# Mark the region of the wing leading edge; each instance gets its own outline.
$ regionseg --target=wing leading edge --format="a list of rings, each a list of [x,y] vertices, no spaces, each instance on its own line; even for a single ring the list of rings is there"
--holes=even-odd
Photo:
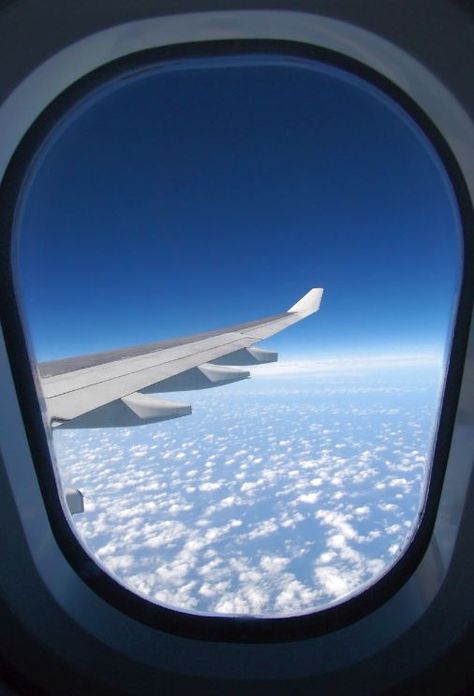
[[[323,293],[323,288],[313,288],[285,312],[262,319],[176,340],[77,358],[69,358],[39,365],[41,383],[49,420],[53,426],[76,428],[138,425],[177,417],[191,413],[191,406],[161,399],[149,393],[203,388],[222,385],[249,377],[249,372],[233,366],[241,366],[276,361],[276,353],[253,347],[255,343],[271,336],[318,311]]]

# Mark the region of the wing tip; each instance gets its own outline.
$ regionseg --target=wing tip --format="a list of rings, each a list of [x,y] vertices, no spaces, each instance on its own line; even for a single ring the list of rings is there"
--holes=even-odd
[[[319,310],[320,305],[324,289],[322,288],[312,288],[291,307],[287,311],[290,313],[295,313],[307,316]]]

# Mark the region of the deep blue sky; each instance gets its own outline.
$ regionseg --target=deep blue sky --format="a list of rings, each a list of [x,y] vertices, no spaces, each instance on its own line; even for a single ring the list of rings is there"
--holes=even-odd
[[[245,64],[215,68],[193,62],[193,70],[167,68],[124,81],[79,108],[45,149],[26,192],[18,239],[18,266],[26,316],[39,360],[158,340],[257,318],[286,309],[311,287],[322,286],[326,289],[320,313],[268,341],[267,345],[281,351],[281,359],[343,353],[384,353],[434,351],[444,344],[458,287],[461,252],[457,211],[446,176],[426,139],[390,100],[359,80],[330,68],[310,69],[293,61],[290,65]]]

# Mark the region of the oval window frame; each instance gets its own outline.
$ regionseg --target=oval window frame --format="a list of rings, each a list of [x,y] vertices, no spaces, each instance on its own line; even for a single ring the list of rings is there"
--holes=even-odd
[[[473,213],[466,185],[457,161],[447,143],[432,121],[408,95],[379,73],[352,58],[328,49],[295,42],[254,39],[180,44],[137,52],[107,63],[82,78],[59,95],[34,122],[16,150],[1,186],[0,199],[4,213],[1,224],[1,292],[5,300],[2,313],[10,361],[14,369],[15,382],[25,420],[28,439],[34,457],[36,472],[52,529],[58,543],[66,557],[81,578],[101,597],[131,617],[151,626],[182,636],[205,640],[240,642],[278,642],[308,638],[336,630],[358,620],[380,606],[402,586],[417,567],[429,544],[438,509],[462,376],[472,301],[473,271],[468,262],[473,252],[473,243],[466,231],[472,223]],[[302,615],[278,617],[205,616],[172,609],[147,600],[120,584],[100,568],[79,543],[65,517],[50,458],[46,432],[38,417],[40,407],[30,364],[25,330],[16,301],[14,276],[10,258],[15,211],[22,187],[36,153],[50,133],[73,105],[99,86],[117,78],[118,73],[147,68],[160,62],[186,58],[247,54],[260,52],[315,60],[350,72],[370,83],[393,99],[423,131],[437,153],[452,183],[460,214],[464,247],[459,299],[454,326],[450,356],[425,507],[418,529],[405,551],[391,568],[379,579],[359,593],[335,605]]]

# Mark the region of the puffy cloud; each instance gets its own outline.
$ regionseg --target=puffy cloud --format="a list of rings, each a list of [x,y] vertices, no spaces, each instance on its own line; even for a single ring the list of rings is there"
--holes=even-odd
[[[367,505],[363,505],[365,506],[361,506],[354,509],[354,514],[358,516],[359,517],[364,517],[370,514],[370,507]]]
[[[248,539],[251,540],[261,537],[265,537],[272,534],[278,530],[278,525],[273,517],[262,522],[254,527],[248,534]]]
[[[297,501],[308,504],[313,504],[318,500],[321,495],[320,491],[315,493],[311,493],[305,494],[300,495],[297,499]]]
[[[222,482],[207,482],[200,485],[199,486],[199,490],[204,492],[208,492],[217,490],[222,486]]]
[[[417,367],[383,376],[380,363],[369,380],[367,370],[354,362],[342,369],[316,370],[306,365],[278,380],[269,377],[192,395],[193,417],[130,429],[68,431],[54,430],[56,460],[66,485],[77,486],[85,493],[85,513],[72,518],[77,532],[91,553],[124,583],[146,597],[182,609],[222,613],[278,615],[310,611],[360,589],[384,572],[406,545],[422,500],[438,406],[436,373],[431,384],[419,382]]]
[[[260,566],[262,569],[271,573],[278,573],[285,568],[288,564],[290,559],[279,556],[265,555],[260,559]]]
[[[322,587],[324,589],[325,593],[334,597],[342,597],[347,594],[354,584],[354,580],[351,576],[341,572],[340,568],[333,566],[322,566],[315,569],[315,573],[317,581]]]

